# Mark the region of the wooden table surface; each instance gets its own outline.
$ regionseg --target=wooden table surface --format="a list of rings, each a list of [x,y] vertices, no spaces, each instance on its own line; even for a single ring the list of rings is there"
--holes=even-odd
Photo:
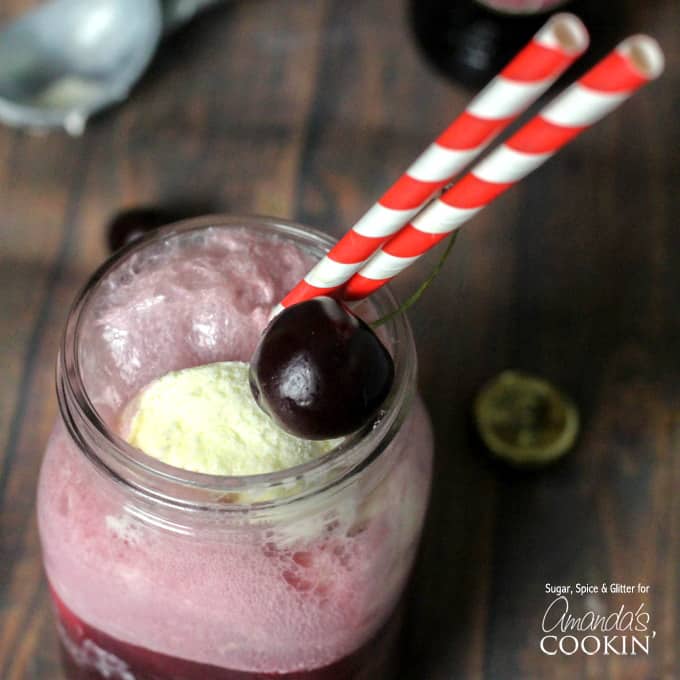
[[[420,383],[436,431],[437,453],[433,499],[410,599],[401,677],[408,680],[553,678],[680,679],[680,365],[680,259],[678,238],[680,173],[680,4],[675,0],[618,1],[629,31],[649,31],[667,50],[667,74],[475,219],[462,234],[440,278],[410,314],[420,354]],[[391,0],[257,0],[217,8],[168,42],[128,102],[93,121],[83,137],[37,136],[0,128],[0,320],[3,381],[0,390],[0,678],[6,680],[60,678],[35,521],[35,486],[43,449],[56,412],[52,366],[70,298],[105,255],[104,226],[116,210],[134,206],[179,204],[194,212],[264,213],[296,219],[340,236],[465,104],[470,94],[433,73],[412,41],[405,4]],[[577,447],[562,463],[541,472],[513,472],[489,460],[471,432],[469,412],[474,393],[485,380],[508,366],[537,372],[564,388],[580,406],[584,427]],[[650,593],[571,599],[575,613],[587,605],[607,612],[644,605],[656,632],[648,655],[543,655],[539,648],[542,615],[554,596],[545,593],[545,584],[572,584],[645,583]],[[396,287],[403,294],[413,289],[432,263],[432,257],[401,277]],[[3,2],[0,19],[10,18],[35,1]]]

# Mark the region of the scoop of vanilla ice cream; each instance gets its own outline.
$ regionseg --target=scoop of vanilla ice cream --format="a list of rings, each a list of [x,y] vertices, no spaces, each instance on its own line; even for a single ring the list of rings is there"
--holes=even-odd
[[[171,372],[149,384],[127,407],[123,416],[122,434],[127,441],[147,454],[175,467],[215,475],[245,475],[267,473],[293,467],[319,457],[335,446],[339,440],[310,441],[297,438],[280,429],[258,406],[252,396],[248,380],[248,364],[241,362],[222,362]]]

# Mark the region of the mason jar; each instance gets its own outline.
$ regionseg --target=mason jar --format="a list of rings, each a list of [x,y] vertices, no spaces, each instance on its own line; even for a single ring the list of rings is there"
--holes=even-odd
[[[248,359],[274,305],[333,244],[327,235],[296,224],[264,218],[206,217],[170,225],[119,251],[98,269],[76,298],[67,320],[57,364],[57,391],[60,415],[46,449],[39,482],[38,515],[45,570],[53,597],[65,671],[70,679],[168,680],[276,678],[376,680],[389,675],[398,623],[398,604],[415,555],[430,487],[432,442],[428,418],[415,391],[416,357],[410,328],[403,314],[381,326],[380,335],[394,358],[395,380],[388,398],[374,420],[317,459],[287,470],[248,476],[214,476],[171,467],[127,444],[119,435],[122,409],[146,384],[170,371],[217,361]],[[383,290],[363,304],[362,317],[379,318],[396,307],[390,292]]]

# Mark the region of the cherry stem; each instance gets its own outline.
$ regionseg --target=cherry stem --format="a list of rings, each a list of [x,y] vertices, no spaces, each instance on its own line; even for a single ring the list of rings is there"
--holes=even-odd
[[[446,248],[442,254],[439,260],[429,275],[417,289],[395,310],[377,320],[370,323],[370,327],[374,329],[379,327],[406,311],[417,302],[425,291],[431,284],[440,272],[455,243],[459,230],[456,230],[452,235]]]

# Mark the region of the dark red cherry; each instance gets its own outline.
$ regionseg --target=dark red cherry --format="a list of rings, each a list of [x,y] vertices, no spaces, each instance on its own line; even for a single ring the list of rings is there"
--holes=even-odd
[[[120,248],[140,238],[153,229],[166,225],[178,219],[173,212],[162,209],[148,207],[150,208],[135,208],[117,213],[112,219],[107,228],[107,244],[110,251],[114,252]]]
[[[319,297],[286,308],[271,321],[261,337],[250,364],[250,384],[255,399],[262,409],[283,429],[296,436],[308,439],[325,439],[347,435],[369,422],[389,393],[394,377],[394,363],[388,351],[369,326],[337,301],[327,297]]]

